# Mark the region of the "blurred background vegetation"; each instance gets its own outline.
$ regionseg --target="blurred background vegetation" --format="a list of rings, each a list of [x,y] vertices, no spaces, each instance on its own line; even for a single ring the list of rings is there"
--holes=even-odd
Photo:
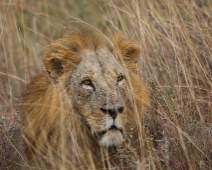
[[[200,170],[212,169],[212,109],[211,105],[212,99],[212,83],[211,79],[212,63],[212,2],[208,0],[118,0],[41,0],[0,0],[0,47],[0,125],[1,129],[0,133],[5,134],[13,122],[15,112],[15,104],[19,100],[19,96],[22,88],[32,77],[38,74],[42,69],[42,55],[47,45],[55,39],[59,38],[63,28],[68,23],[82,21],[96,27],[105,33],[109,35],[116,31],[122,31],[126,36],[135,39],[140,43],[142,50],[141,59],[138,68],[149,89],[152,101],[153,110],[151,119],[147,121],[146,125],[155,144],[154,150],[157,155],[152,155],[156,164],[155,169],[157,169],[157,162],[161,162],[163,169],[202,169]]]

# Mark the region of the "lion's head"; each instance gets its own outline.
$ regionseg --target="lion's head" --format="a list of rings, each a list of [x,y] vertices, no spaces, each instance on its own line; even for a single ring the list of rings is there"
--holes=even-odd
[[[92,28],[82,26],[81,29],[71,30],[64,34],[62,39],[58,40],[50,45],[48,50],[44,57],[44,62],[47,70],[51,77],[55,79],[59,82],[66,77],[66,90],[72,104],[74,111],[79,114],[81,119],[85,122],[90,129],[91,134],[98,140],[100,145],[107,146],[120,145],[125,138],[126,124],[129,117],[132,117],[129,105],[131,99],[129,98],[130,84],[128,69],[132,69],[129,71],[133,71],[140,56],[140,47],[136,42],[123,39],[120,34],[116,35],[113,40],[109,40],[99,31]],[[147,96],[142,96],[146,99],[147,99]]]
[[[140,49],[139,44],[132,40],[126,39],[120,34],[116,34],[111,40],[97,30],[88,26],[80,26],[80,28],[68,29],[64,32],[62,38],[53,42],[48,46],[43,58],[45,70],[42,74],[34,79],[28,86],[22,98],[22,113],[21,117],[25,127],[24,132],[29,151],[37,161],[36,153],[43,154],[44,152],[43,147],[49,148],[49,145],[54,145],[54,150],[61,145],[65,145],[66,151],[69,147],[72,151],[74,147],[74,141],[78,142],[88,138],[92,141],[99,143],[100,147],[107,147],[120,145],[127,137],[129,133],[130,125],[135,126],[144,108],[149,105],[149,99],[147,91],[136,72],[136,64],[140,57]],[[84,148],[85,142],[80,143],[77,149]],[[73,135],[79,136],[81,132],[82,134],[79,141]],[[78,128],[77,133],[72,133],[74,128]],[[65,140],[61,139],[62,134],[66,136]],[[60,154],[65,152],[61,150]],[[73,159],[73,151],[71,152]],[[65,132],[60,131],[65,129]],[[139,122],[138,126],[141,126]]]

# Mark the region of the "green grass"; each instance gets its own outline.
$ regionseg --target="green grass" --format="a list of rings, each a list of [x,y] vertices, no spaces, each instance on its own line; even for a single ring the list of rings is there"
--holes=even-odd
[[[52,0],[53,1],[1,0],[0,5],[0,109],[0,133],[3,134],[11,127],[16,113],[15,104],[19,99],[18,97],[24,84],[40,72],[42,67],[41,60],[45,46],[54,39],[59,37],[64,24],[70,21],[82,20],[102,30],[111,34],[115,31],[121,31],[127,36],[136,39],[140,44],[142,48],[141,61],[137,68],[141,71],[141,76],[145,81],[148,86],[152,102],[153,110],[151,114],[151,119],[147,121],[147,128],[155,143],[155,151],[158,156],[155,156],[155,165],[159,158],[163,163],[164,169],[197,169],[204,170],[212,168],[212,152],[211,148],[212,144],[212,109],[211,105],[212,99],[212,84],[211,80],[212,68],[212,61],[211,52],[212,42],[211,38],[212,34],[212,3],[208,0],[192,0],[188,1],[182,0],[164,0],[150,1],[142,0],[94,1],[76,0],[72,1],[64,0],[60,1]]]

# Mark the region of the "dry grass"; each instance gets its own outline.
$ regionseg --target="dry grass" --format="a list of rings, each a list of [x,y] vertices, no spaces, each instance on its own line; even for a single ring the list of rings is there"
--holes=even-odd
[[[93,1],[77,0],[71,1],[65,0],[61,1],[51,0],[53,1],[2,0],[0,3],[0,36],[1,40],[0,51],[0,123],[1,130],[0,133],[4,134],[12,125],[15,113],[14,104],[18,101],[21,88],[26,82],[29,82],[30,77],[36,75],[41,69],[41,63],[42,51],[47,44],[60,34],[64,23],[68,21],[73,21],[75,17],[99,28],[103,30],[122,30],[128,37],[133,37],[140,42],[142,49],[141,63],[138,67],[149,88],[152,100],[153,109],[153,113],[151,121],[147,121],[147,127],[152,138],[156,146],[154,150],[157,155],[153,155],[155,166],[148,169],[157,169],[157,162],[161,160],[163,169],[202,169],[200,170],[212,169],[212,111],[211,104],[212,100],[211,81],[212,61],[211,52],[212,42],[211,38],[212,34],[212,3],[208,0],[181,0],[177,1],[173,0],[156,0],[158,1],[134,0],[131,1],[123,0],[116,1],[116,5],[113,0],[103,1]],[[0,138],[0,145],[3,146],[6,139]]]

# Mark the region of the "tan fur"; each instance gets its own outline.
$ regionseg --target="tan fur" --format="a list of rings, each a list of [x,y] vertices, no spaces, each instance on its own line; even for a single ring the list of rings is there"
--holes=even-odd
[[[142,114],[150,105],[149,97],[146,89],[139,77],[136,74],[136,64],[140,56],[140,47],[135,41],[126,39],[120,34],[116,34],[110,42],[103,34],[93,28],[86,26],[80,26],[80,28],[68,29],[64,34],[62,38],[53,42],[49,45],[43,58],[45,70],[42,74],[33,79],[26,89],[22,96],[22,100],[20,105],[21,113],[21,119],[24,129],[25,149],[26,159],[30,167],[37,167],[59,169],[65,168],[68,169],[81,169],[90,168],[90,169],[115,166],[119,166],[118,159],[113,152],[115,146],[109,147],[101,146],[93,134],[105,130],[101,125],[96,126],[100,120],[106,126],[112,119],[106,114],[102,113],[99,109],[106,105],[106,109],[109,107],[116,107],[114,103],[124,106],[124,112],[117,115],[117,124],[123,128],[127,140],[119,145],[126,151],[126,155],[137,155],[136,159],[143,157],[143,153],[141,143],[144,134],[142,122],[143,118]],[[100,140],[105,145],[120,143],[121,138],[115,136],[121,136],[120,131],[111,131],[107,131],[108,138],[103,136]],[[76,85],[75,83],[80,79],[79,72],[84,73],[84,69],[89,69],[94,66],[93,71],[86,72],[86,75],[96,84],[95,88],[82,84]],[[121,80],[117,86],[116,79],[120,72],[124,73],[126,80]],[[128,153],[126,149],[127,144],[130,148],[138,146],[138,151]],[[106,95],[102,96],[98,91],[100,89]],[[126,165],[132,168],[134,165],[127,163]],[[103,70],[96,69],[95,64]],[[101,157],[106,157],[104,162]],[[110,155],[110,159],[107,158],[108,154]],[[107,64],[107,60],[112,63]],[[92,94],[86,92],[90,90]],[[105,79],[101,78],[106,75]],[[109,120],[104,122],[103,119]],[[93,58],[95,60],[90,63]],[[79,101],[76,100],[79,96]],[[111,140],[108,143],[107,139]]]

